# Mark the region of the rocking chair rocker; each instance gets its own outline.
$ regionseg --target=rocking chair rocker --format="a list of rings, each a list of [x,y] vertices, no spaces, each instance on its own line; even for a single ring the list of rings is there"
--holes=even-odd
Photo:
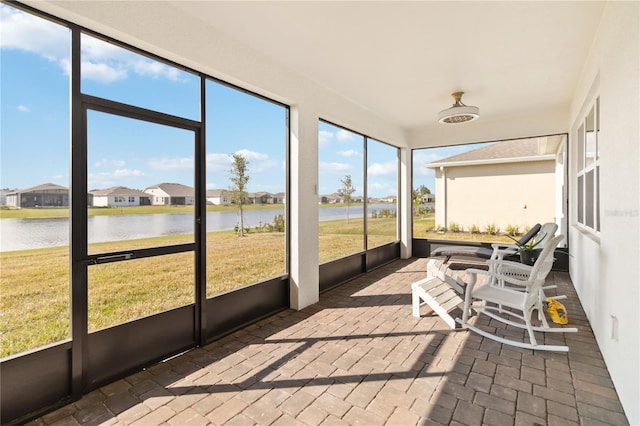
[[[550,327],[545,316],[543,303],[545,299],[543,290],[546,277],[552,269],[554,250],[564,237],[560,235],[550,239],[546,242],[540,255],[533,266],[524,265],[516,262],[501,260],[488,260],[489,271],[474,269],[465,270],[470,277],[470,281],[465,290],[465,301],[462,320],[455,318],[463,327],[483,336],[502,343],[518,347],[538,350],[557,351],[569,351],[568,346],[539,344],[533,332],[577,332],[577,328]],[[529,343],[508,339],[481,329],[469,323],[469,316],[472,310],[509,325],[527,330],[529,338]],[[532,326],[531,319],[534,310],[538,311],[539,326]],[[476,286],[479,274],[486,276],[482,286]],[[519,321],[514,321],[508,318],[513,317]]]

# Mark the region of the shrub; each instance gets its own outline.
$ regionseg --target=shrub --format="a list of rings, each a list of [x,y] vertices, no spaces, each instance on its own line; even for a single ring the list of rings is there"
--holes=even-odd
[[[393,218],[397,216],[396,211],[389,209],[382,209],[378,215],[379,218]]]
[[[451,232],[455,232],[455,233],[463,231],[461,225],[455,222],[450,222],[449,225],[449,229]]]
[[[490,223],[492,224],[488,224],[485,228],[486,233],[487,233],[490,235],[495,235],[499,232],[499,228],[498,227],[495,223]]]
[[[447,228],[443,226],[437,224],[430,230],[433,232],[442,233],[447,232]]]
[[[469,232],[472,234],[478,234],[480,233],[480,229],[478,225],[474,224],[472,224],[469,228]]]
[[[278,214],[274,217],[273,224],[273,230],[276,232],[284,232],[285,230],[285,220],[283,214]]]
[[[514,225],[508,224],[505,229],[506,234],[513,237],[519,234],[519,227],[516,225]]]

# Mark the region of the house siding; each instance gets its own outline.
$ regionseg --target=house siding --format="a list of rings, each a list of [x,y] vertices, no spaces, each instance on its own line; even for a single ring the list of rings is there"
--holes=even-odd
[[[538,223],[555,222],[555,161],[536,161],[534,162],[504,163],[497,164],[450,167],[436,170],[436,226],[447,226],[454,222],[466,229],[475,224],[482,230],[486,225],[494,224],[503,230],[509,225],[516,225],[522,230]],[[489,200],[492,207],[484,207]]]
[[[640,298],[640,269],[636,266],[640,255],[640,127],[638,119],[640,115],[640,68],[640,2],[608,2],[600,27],[576,90],[569,123],[572,133],[576,132],[579,122],[596,97],[600,97],[601,113],[599,141],[601,159],[600,202],[601,227],[599,234],[586,230],[576,223],[577,185],[577,149],[575,137],[570,139],[570,222],[569,237],[572,256],[570,260],[570,274],[619,396],[630,424],[640,424],[640,407],[638,400],[640,393],[640,343],[638,302]]]

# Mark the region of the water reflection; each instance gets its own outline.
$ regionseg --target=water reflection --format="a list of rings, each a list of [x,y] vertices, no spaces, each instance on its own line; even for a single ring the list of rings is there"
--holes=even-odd
[[[129,240],[170,235],[185,235],[194,233],[194,220],[192,214],[153,214],[149,215],[119,215],[89,216],[88,221],[88,231],[89,243]],[[0,251],[12,251],[69,245],[69,218],[51,218],[49,219],[0,219]],[[234,229],[238,221],[237,212],[207,212],[207,232],[221,231]],[[284,210],[251,210],[244,213],[245,226],[249,228],[273,223],[275,215],[284,214]],[[319,217],[321,221],[346,218],[346,207],[319,208]],[[349,207],[349,218],[363,217],[363,205]],[[383,209],[395,210],[395,205],[383,204],[385,205],[370,205],[368,210]]]

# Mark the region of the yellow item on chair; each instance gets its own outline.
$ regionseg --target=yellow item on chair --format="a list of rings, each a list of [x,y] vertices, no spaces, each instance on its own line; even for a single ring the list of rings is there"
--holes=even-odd
[[[547,299],[548,304],[546,309],[549,316],[554,323],[564,325],[568,324],[568,318],[565,306],[561,303],[549,296]]]

